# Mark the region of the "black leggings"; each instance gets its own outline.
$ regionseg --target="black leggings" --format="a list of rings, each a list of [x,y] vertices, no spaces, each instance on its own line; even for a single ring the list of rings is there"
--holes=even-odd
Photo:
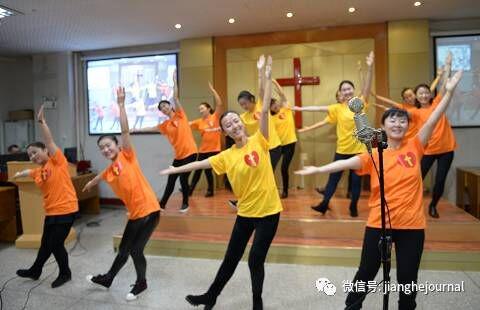
[[[397,230],[395,229],[391,231],[392,240],[395,246],[397,273],[397,280],[399,284],[407,284],[416,283],[422,254],[425,236],[423,229],[409,229]],[[363,244],[360,266],[352,282],[361,281],[365,283],[374,280],[381,264],[381,256],[379,248],[379,244],[381,229],[366,227]],[[415,309],[416,305],[415,299],[416,297],[416,292],[407,295],[401,291],[399,295],[398,310],[404,310]],[[347,306],[354,305],[347,309],[361,309],[362,303],[365,298],[365,292],[350,292],[347,297],[346,302]],[[383,290],[383,283],[378,289]]]
[[[159,221],[160,216],[160,212],[156,211],[144,217],[137,219],[128,221],[123,234],[118,251],[118,253],[108,273],[112,280],[128,260],[129,255],[132,257],[137,276],[137,282],[145,280],[146,268],[146,260],[143,252],[146,244]]]
[[[202,172],[203,170],[207,179],[208,187],[208,191],[213,193],[214,184],[213,183],[213,175],[211,167],[210,169],[198,170],[195,171],[189,188],[190,192],[193,192],[200,178]],[[211,152],[207,153],[199,153],[198,155],[198,159],[196,160],[200,161],[208,158],[217,154],[219,153],[217,152]]]
[[[361,176],[357,175],[353,170],[350,170],[350,175],[351,179],[349,178],[351,186],[351,202],[350,207],[356,210],[358,201],[360,196],[361,188]],[[335,192],[339,181],[340,181],[343,171],[332,173],[329,176],[327,184],[325,190],[324,198],[321,204],[328,204]],[[332,161],[347,159],[357,155],[353,154],[343,154],[335,153],[334,160]]]
[[[281,153],[283,158],[282,161],[281,169],[283,190],[284,193],[288,193],[289,183],[289,167],[294,155],[296,142],[294,142],[289,144],[281,146]]]
[[[432,155],[424,155],[421,161],[422,178],[424,178],[432,166],[435,160],[437,160],[437,169],[435,178],[435,182],[433,190],[431,205],[436,207],[437,204],[443,194],[447,175],[454,157],[454,152],[452,151],[450,152]]]
[[[250,270],[252,285],[252,290],[254,298],[259,298],[262,294],[264,278],[264,263],[270,246],[276,232],[280,216],[279,213],[261,218],[250,218],[239,216],[236,219],[225,256],[216,276],[214,281],[206,294],[215,298],[219,295],[233,274],[239,262],[242,257],[247,244],[253,232],[255,233],[248,260],[248,265]]]
[[[281,157],[282,153],[282,147],[280,146],[274,148],[269,150],[270,158],[273,171],[274,169],[275,171],[276,166],[278,163]]]
[[[64,243],[68,235],[73,224],[73,214],[70,220],[56,222],[55,220],[56,216],[48,216],[45,218],[41,243],[36,259],[30,270],[37,274],[41,274],[44,265],[52,253],[59,267],[59,274],[64,275],[72,275],[68,263],[68,254],[65,248]]]
[[[165,207],[174,189],[175,183],[177,178],[180,177],[180,183],[183,190],[182,191],[183,200],[182,203],[188,205],[188,195],[189,197],[188,188],[188,179],[190,172],[178,174],[172,174],[168,176],[167,184],[165,188],[164,193],[160,202],[161,207]],[[172,166],[176,167],[184,165],[195,161],[197,157],[197,154],[192,154],[185,158],[181,159],[174,159]]]

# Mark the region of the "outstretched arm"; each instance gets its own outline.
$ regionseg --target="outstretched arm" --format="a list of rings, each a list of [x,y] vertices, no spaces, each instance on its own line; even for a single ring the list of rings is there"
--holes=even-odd
[[[301,107],[293,106],[290,108],[294,111],[298,111],[313,112],[328,112],[328,106],[303,106]]]
[[[151,126],[153,127],[148,127],[135,129],[135,128],[130,129],[130,133],[160,133],[157,126]]]
[[[422,144],[426,145],[438,121],[447,108],[451,100],[452,95],[464,71],[460,70],[451,78],[447,82],[445,86],[445,93],[440,102],[436,107],[428,119],[419,131],[418,133],[418,137]]]
[[[327,120],[328,119],[325,119],[321,121],[309,126],[304,127],[298,130],[299,133],[302,133],[310,131],[314,129],[316,129],[324,126],[329,123]]]
[[[394,101],[389,98],[378,95],[375,95],[375,98],[380,101],[392,107],[396,107],[398,108],[402,107],[398,103]]]
[[[262,104],[262,109],[260,119],[260,130],[264,137],[268,140],[269,138],[269,123],[270,105],[272,89],[271,69],[272,65],[272,60],[271,56],[268,56],[265,68],[265,76],[264,95]]]
[[[265,56],[262,54],[257,62],[258,80],[258,96],[259,98],[263,98],[264,94],[265,76],[264,76]]]
[[[362,91],[362,95],[366,103],[367,101],[368,103],[368,98],[370,93],[372,81],[373,74],[374,54],[372,50],[367,57],[366,60],[367,67],[368,67],[365,79],[365,82],[364,87]]]
[[[219,116],[223,114],[224,112],[224,106],[222,101],[219,95],[210,82],[208,83],[209,87],[209,88],[213,95],[215,100],[215,110]]]
[[[125,149],[129,149],[133,146],[131,144],[130,137],[129,128],[127,115],[125,109],[125,89],[122,87],[118,87],[116,91],[117,99],[117,103],[119,107],[120,117],[121,136],[122,140],[122,147]]]
[[[177,174],[186,172],[190,172],[195,170],[199,170],[208,169],[212,168],[208,159],[206,159],[201,161],[197,161],[181,166],[175,167],[171,166],[168,168],[160,171],[160,175],[164,175]]]
[[[318,173],[331,173],[346,170],[356,170],[361,168],[361,159],[357,156],[355,156],[345,160],[338,160],[323,166],[318,167],[312,166],[307,166],[300,170],[295,171],[294,173],[300,175],[308,175]]]
[[[37,115],[37,118],[40,125],[39,126],[41,130],[43,138],[49,154],[51,156],[53,156],[58,148],[53,139],[53,137],[49,128],[46,122],[44,112],[44,105],[42,104]]]
[[[103,172],[93,178],[93,179],[86,183],[86,184],[82,190],[82,192],[87,192],[91,190],[94,186],[98,185],[101,180],[101,176],[103,175]]]
[[[14,180],[18,178],[25,177],[29,176],[31,172],[31,169],[25,169],[25,170],[17,172],[12,178],[12,180]]]

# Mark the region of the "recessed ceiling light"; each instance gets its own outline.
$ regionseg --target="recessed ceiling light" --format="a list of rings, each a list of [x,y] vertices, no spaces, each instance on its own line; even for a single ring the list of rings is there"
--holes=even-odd
[[[173,26],[177,29],[179,29],[183,26],[180,24],[175,24],[175,26]]]
[[[414,1],[414,6],[418,7],[418,6],[422,5],[422,2],[418,1],[416,1],[415,3]]]
[[[291,12],[287,12],[286,15],[287,18],[289,18],[293,17],[294,14]]]
[[[349,13],[354,13],[356,11],[355,7],[350,7],[348,10]]]
[[[235,19],[233,18],[231,18],[227,21],[231,24],[235,23]]]

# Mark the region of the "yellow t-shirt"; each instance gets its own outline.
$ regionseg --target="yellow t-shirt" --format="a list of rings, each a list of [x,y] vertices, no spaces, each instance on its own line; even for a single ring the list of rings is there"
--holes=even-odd
[[[355,113],[351,112],[346,101],[343,103],[338,103],[332,104],[328,106],[328,112],[327,121],[332,124],[336,124],[337,146],[336,153],[343,154],[356,154],[366,152],[366,148],[364,144],[359,141],[354,137],[354,133],[356,129],[354,118]],[[367,105],[365,104],[364,108],[364,112]]]
[[[288,107],[282,107],[278,113],[272,116],[273,121],[282,146],[296,142],[297,138],[295,130],[295,124],[294,120],[293,111]]]
[[[239,216],[255,218],[263,217],[277,213],[283,210],[277,189],[270,161],[269,146],[268,142],[259,130],[254,135],[250,136],[246,145],[239,149],[234,145],[218,154],[209,158],[209,162],[216,174],[224,174],[226,173],[235,195],[238,199],[237,207]]]
[[[243,112],[240,116],[245,126],[248,135],[251,136],[256,133],[259,129],[259,122],[262,109],[262,101],[259,99],[256,104],[254,112]],[[281,145],[280,139],[275,128],[275,125],[269,113],[269,137],[268,141],[271,149],[273,149]]]

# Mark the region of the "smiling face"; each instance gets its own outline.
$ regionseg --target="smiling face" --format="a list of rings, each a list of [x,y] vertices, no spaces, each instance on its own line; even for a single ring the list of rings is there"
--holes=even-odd
[[[388,139],[400,141],[402,140],[408,130],[409,123],[408,116],[398,115],[392,114],[385,118],[382,128],[385,130]]]
[[[37,146],[29,146],[27,149],[27,153],[31,162],[39,165],[43,165],[49,160],[48,151],[46,148],[42,148]]]
[[[343,101],[347,101],[353,98],[355,89],[351,84],[347,82],[343,82],[340,87],[339,89],[341,98]]]
[[[164,114],[169,116],[172,111],[172,109],[171,104],[165,101],[166,102],[161,102],[159,105],[159,110]]]
[[[417,100],[423,108],[430,105],[431,95],[430,89],[426,87],[422,86],[418,88],[415,95]]]
[[[275,114],[279,113],[280,109],[281,109],[281,105],[280,104],[276,99],[272,99],[271,102],[270,109],[271,113]]]
[[[245,127],[243,123],[238,114],[232,112],[228,112],[221,120],[221,125],[222,129],[225,133],[227,135],[233,139],[236,140],[242,139],[246,135],[245,131]]]
[[[410,105],[415,106],[416,97],[414,91],[410,88],[406,89],[402,92],[402,98],[404,102]]]
[[[120,151],[119,147],[116,141],[115,141],[111,138],[107,136],[98,141],[98,146],[102,155],[106,158],[112,161],[113,161],[117,158],[118,154]]]
[[[252,112],[255,110],[255,103],[248,99],[244,97],[242,97],[238,99],[238,102],[243,109],[247,111]]]

